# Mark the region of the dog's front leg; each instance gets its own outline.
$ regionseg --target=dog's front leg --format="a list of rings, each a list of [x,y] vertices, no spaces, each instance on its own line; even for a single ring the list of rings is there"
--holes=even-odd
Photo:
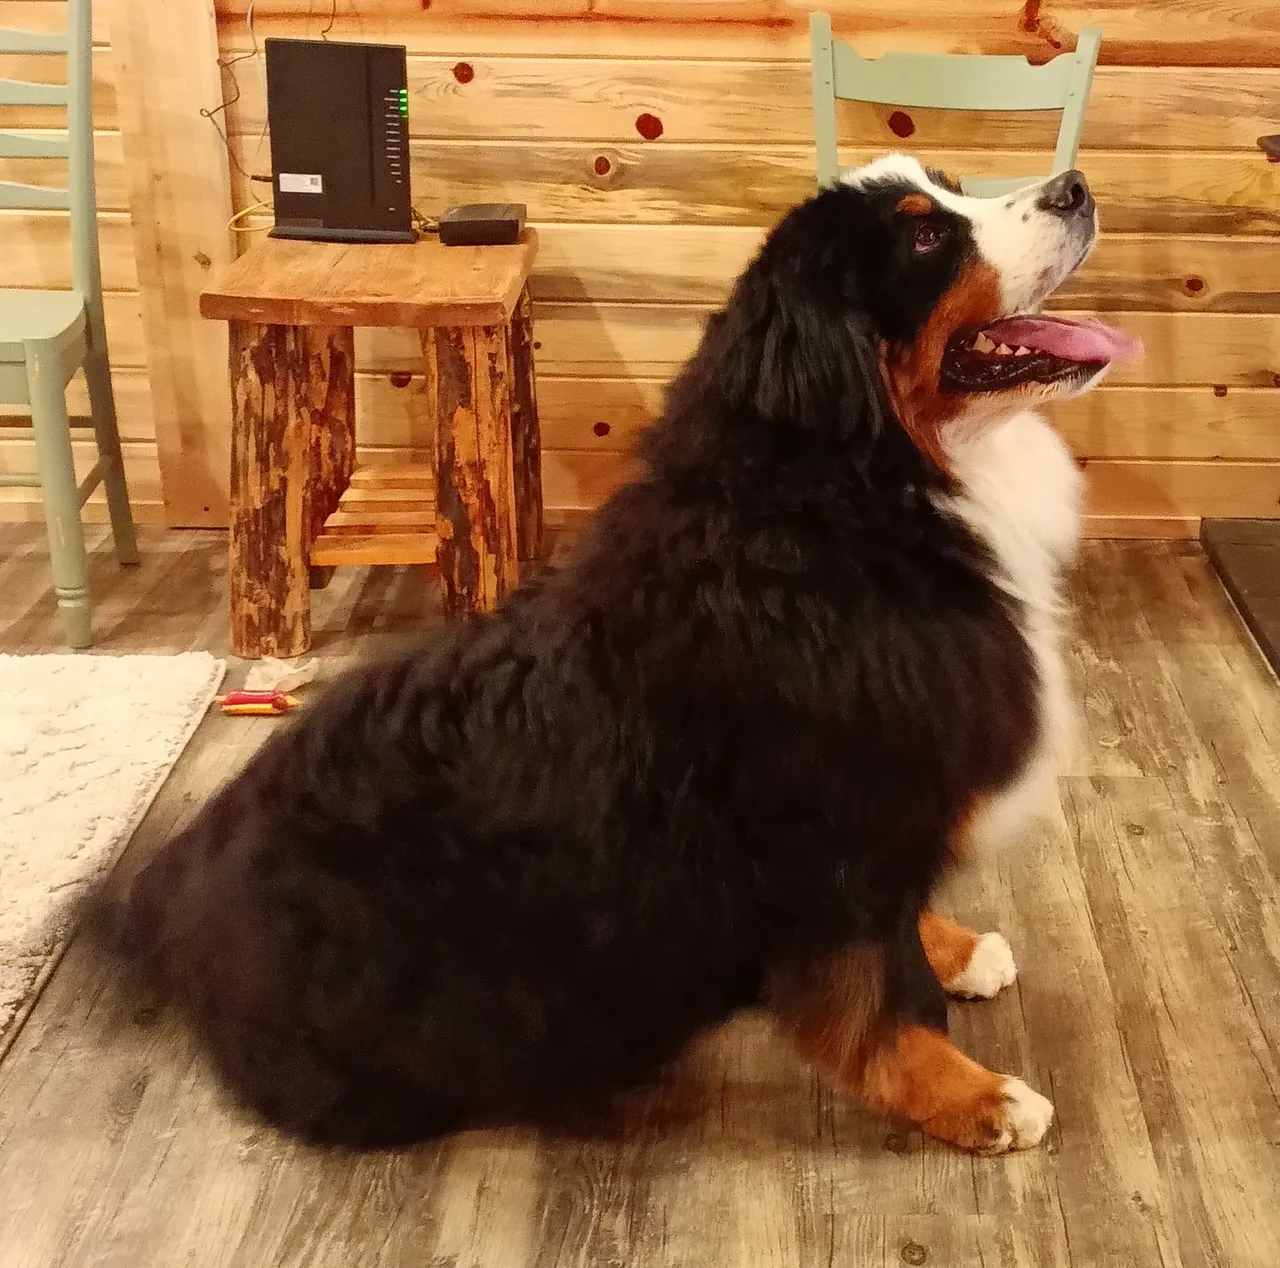
[[[1052,1119],[1052,1104],[1018,1079],[991,1071],[965,1056],[946,1036],[945,999],[921,941],[916,913],[888,943],[858,942],[824,960],[775,972],[770,981],[770,1005],[801,1053],[838,1087],[873,1107],[901,1114],[938,1139],[976,1152],[993,1153],[1032,1146],[1041,1141]]]
[[[919,934],[928,963],[947,994],[963,999],[990,999],[1016,980],[1017,970],[1009,943],[1001,934],[994,932],[978,934],[931,910],[920,913],[918,922]]]

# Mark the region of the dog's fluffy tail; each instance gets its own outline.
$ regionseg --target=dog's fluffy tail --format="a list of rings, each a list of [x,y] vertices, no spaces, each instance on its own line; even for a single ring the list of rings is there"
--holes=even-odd
[[[165,948],[170,938],[169,924],[172,897],[183,882],[184,833],[168,841],[155,856],[139,869],[120,866],[98,879],[80,899],[73,915],[77,939],[88,943],[97,956],[115,963],[135,988],[146,988],[149,993],[163,990],[165,982]]]

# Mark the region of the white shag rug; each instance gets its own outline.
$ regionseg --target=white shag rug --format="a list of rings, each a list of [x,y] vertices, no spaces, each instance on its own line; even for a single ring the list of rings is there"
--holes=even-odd
[[[175,655],[0,655],[0,1055],[5,1051],[55,965],[69,936],[68,911],[87,885],[116,860],[208,709],[224,675],[226,663],[204,652]]]

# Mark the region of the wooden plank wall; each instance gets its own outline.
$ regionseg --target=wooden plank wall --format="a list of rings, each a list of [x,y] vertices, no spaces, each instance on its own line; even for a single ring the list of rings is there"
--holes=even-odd
[[[409,45],[415,197],[427,215],[455,201],[525,200],[544,244],[534,291],[548,507],[560,511],[592,507],[624,472],[629,443],[768,224],[812,186],[806,6],[774,0],[308,0],[256,0],[254,33],[384,39]],[[1096,530],[1189,533],[1200,515],[1280,514],[1280,172],[1254,146],[1258,134],[1280,131],[1280,49],[1270,0],[1108,0],[1086,5],[1048,0],[919,0],[911,6],[831,0],[835,25],[865,53],[892,47],[1050,56],[1088,22],[1101,22],[1105,38],[1080,158],[1102,206],[1106,240],[1060,301],[1068,311],[1102,311],[1146,339],[1148,356],[1085,401],[1058,409],[1057,418],[1088,467]],[[898,146],[961,172],[1034,173],[1046,163],[1057,122],[1034,116],[964,117],[848,106],[840,121],[848,160]],[[159,495],[140,308],[105,33],[100,94],[104,257],[121,396],[126,398],[138,496]],[[429,444],[414,339],[380,331],[359,339],[361,443],[372,458]],[[248,172],[269,167],[260,57],[233,67],[239,98],[227,113],[235,159]],[[56,216],[13,216],[3,229],[22,249],[0,261],[0,282],[57,284]],[[253,52],[246,0],[218,0],[219,38],[226,59]],[[59,0],[0,0],[0,14],[55,10]],[[233,164],[233,199],[242,208],[256,197]],[[166,487],[174,522],[182,522],[183,489]]]

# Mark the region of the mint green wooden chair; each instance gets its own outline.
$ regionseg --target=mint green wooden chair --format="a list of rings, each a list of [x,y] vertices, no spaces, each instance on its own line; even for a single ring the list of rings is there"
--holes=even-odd
[[[0,28],[0,53],[67,57],[66,84],[31,83],[0,79],[0,119],[4,106],[66,106],[67,139],[44,133],[0,131],[0,158],[68,160],[68,188],[57,189],[0,180],[0,209],[69,210],[73,291],[0,289],[0,403],[30,408],[38,469],[34,474],[0,474],[0,487],[37,487],[41,489],[61,624],[65,638],[73,648],[88,648],[92,640],[81,507],[100,482],[104,486],[118,558],[121,564],[137,564],[138,555],[122,460],[104,326],[97,224],[92,115],[91,0],[68,0],[68,35],[50,35]],[[76,479],[65,388],[81,367],[86,374],[99,459],[82,482]],[[4,280],[4,252],[0,252],[0,285]]]
[[[998,112],[1061,111],[1062,115],[1050,176],[1073,169],[1101,41],[1101,27],[1087,27],[1080,32],[1075,53],[1065,53],[1040,66],[1033,66],[1023,57],[892,52],[875,59],[864,59],[844,42],[833,39],[829,15],[815,12],[810,15],[813,102],[819,188],[835,184],[841,173],[837,154],[836,99],[915,108]],[[962,179],[965,194],[995,197],[1025,186],[1040,178]]]

